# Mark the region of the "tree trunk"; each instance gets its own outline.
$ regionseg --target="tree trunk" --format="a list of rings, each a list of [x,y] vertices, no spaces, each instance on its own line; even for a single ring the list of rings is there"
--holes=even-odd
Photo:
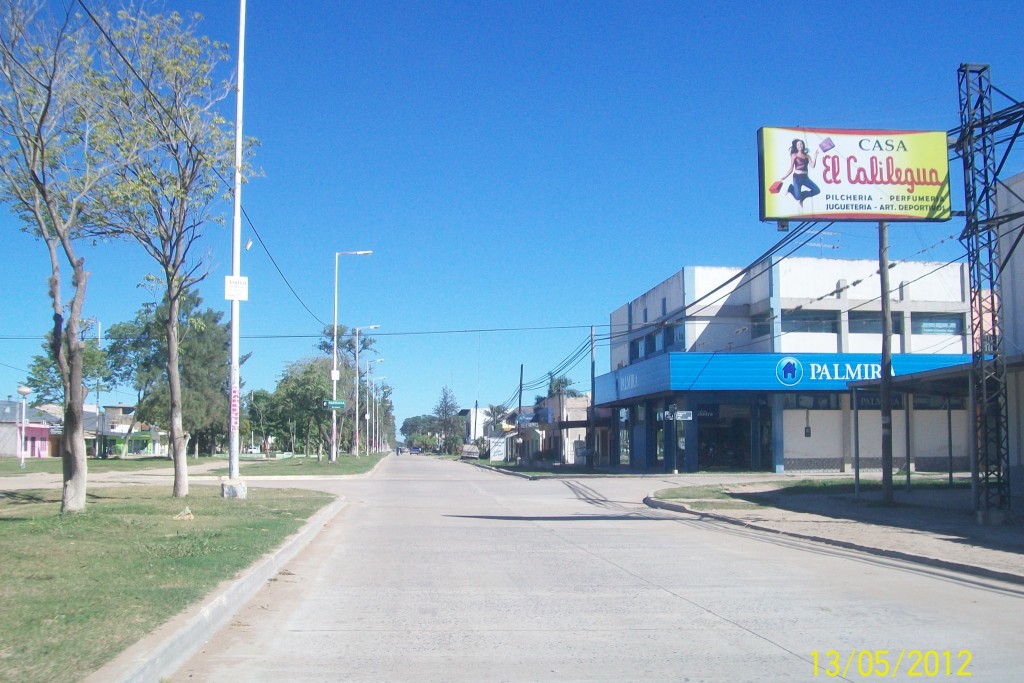
[[[189,491],[187,461],[187,446],[184,434],[182,411],[182,398],[179,359],[178,328],[179,293],[171,292],[168,287],[168,317],[166,324],[168,347],[167,371],[170,395],[170,438],[174,468],[174,480],[172,496],[176,498],[188,496]]]
[[[61,453],[63,469],[63,484],[61,514],[83,512],[86,506],[87,470],[87,455],[84,434],[83,406],[84,398],[83,373],[84,345],[78,338],[78,325],[85,296],[87,282],[89,275],[84,269],[84,260],[76,258],[70,241],[61,239],[60,244],[73,269],[72,282],[74,290],[66,324],[64,322],[56,239],[47,239],[51,262],[52,274],[49,282],[50,294],[54,312],[53,319],[52,349],[64,387],[64,422],[61,440]]]

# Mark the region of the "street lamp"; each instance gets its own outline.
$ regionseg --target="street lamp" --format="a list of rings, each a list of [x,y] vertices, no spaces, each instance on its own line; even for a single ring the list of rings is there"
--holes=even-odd
[[[337,383],[340,377],[337,365],[337,338],[338,316],[338,264],[340,256],[349,255],[360,256],[371,255],[373,251],[365,250],[363,251],[349,251],[335,252],[334,259],[334,323],[332,331],[332,402],[337,402]],[[337,408],[332,405],[332,427],[331,448],[328,462],[335,462],[337,455]]]
[[[377,386],[377,382],[380,382],[382,386],[386,376],[382,376],[374,380],[374,410],[373,414],[374,424],[374,430],[376,449],[379,452],[384,450],[381,438],[380,419],[379,411],[380,407],[380,392]]]
[[[373,446],[373,439],[370,427],[370,412],[371,408],[370,403],[373,399],[373,394],[372,381],[370,378],[371,366],[371,362],[368,358],[365,362],[366,366],[367,385],[368,389],[367,403],[365,415],[366,433],[367,444],[366,451],[368,456]],[[372,362],[383,362],[383,359],[379,358]],[[357,411],[356,417],[358,421],[359,416]]]
[[[378,329],[379,325],[362,326],[354,328],[355,370],[355,399],[354,428],[353,455],[358,457],[359,451],[359,422],[360,418],[359,411],[359,386],[360,382],[359,363],[358,357],[359,353],[359,333],[361,330]]]
[[[25,468],[24,462],[26,446],[25,442],[27,429],[26,418],[26,402],[27,396],[33,392],[29,387],[22,385],[17,388],[17,392],[22,396],[21,425],[20,436],[18,440],[18,450],[20,458],[20,467]]]

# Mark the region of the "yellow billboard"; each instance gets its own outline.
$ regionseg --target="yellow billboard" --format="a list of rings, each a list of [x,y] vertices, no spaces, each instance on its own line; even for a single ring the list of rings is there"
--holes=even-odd
[[[861,221],[945,221],[951,218],[948,157],[946,132],[939,131],[853,130],[765,127],[758,130],[760,220],[812,221],[816,220]]]

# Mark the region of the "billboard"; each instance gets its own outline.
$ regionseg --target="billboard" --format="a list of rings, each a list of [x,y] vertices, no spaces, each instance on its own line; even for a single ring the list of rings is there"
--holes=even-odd
[[[853,130],[762,127],[758,132],[760,217],[762,221],[794,220],[887,221],[945,221],[951,218],[947,137],[944,131]]]

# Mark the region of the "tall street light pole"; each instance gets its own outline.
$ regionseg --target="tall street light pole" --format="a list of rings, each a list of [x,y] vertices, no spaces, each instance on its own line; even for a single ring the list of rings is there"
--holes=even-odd
[[[359,424],[360,420],[359,405],[360,371],[359,373],[359,334],[360,330],[378,329],[380,325],[372,325],[354,328],[355,372],[355,399],[354,428],[353,453],[357,458],[359,454]]]
[[[236,115],[234,156],[232,255],[232,274],[225,279],[225,298],[231,301],[230,402],[229,457],[229,483],[222,484],[222,497],[246,498],[246,489],[239,479],[239,453],[240,361],[240,301],[247,300],[247,281],[240,275],[241,233],[241,205],[243,138],[242,129],[243,113],[244,47],[246,0],[240,0],[240,12],[236,101]]]
[[[338,320],[338,271],[339,257],[347,255],[360,256],[367,256],[373,253],[370,249],[360,251],[347,251],[335,252],[334,259],[334,314],[332,336],[332,402],[337,403],[337,385],[340,375],[338,368],[337,336]],[[328,462],[334,463],[337,458],[337,408],[332,405],[332,425],[331,448]]]
[[[20,468],[26,467],[24,463],[27,437],[27,429],[26,414],[27,416],[26,402],[27,396],[33,392],[28,386],[18,386],[17,391],[22,398],[20,428],[20,435],[18,439],[18,451],[20,458]]]
[[[371,407],[370,403],[373,398],[373,393],[372,380],[370,379],[371,367],[371,362],[368,358],[365,362],[366,368],[366,384],[368,389],[367,404],[365,411],[366,441],[367,440],[366,452],[368,456],[374,446],[373,439],[370,428],[371,424],[370,421]],[[383,359],[379,358],[372,362],[383,362]]]
[[[380,382],[381,388],[386,376],[382,376],[375,379],[374,394],[374,411],[373,415],[374,423],[374,430],[376,449],[379,452],[383,450],[383,446],[381,438],[380,419],[380,390],[376,383]]]

